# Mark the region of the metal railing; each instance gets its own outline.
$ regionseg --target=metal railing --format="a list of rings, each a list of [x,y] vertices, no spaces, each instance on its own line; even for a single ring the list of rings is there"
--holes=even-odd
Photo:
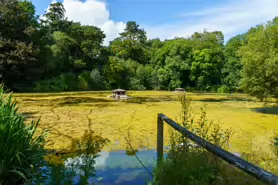
[[[164,146],[163,142],[164,138],[163,134],[164,130],[163,122],[165,122],[173,128],[200,146],[227,162],[241,170],[245,172],[259,180],[265,183],[273,185],[278,185],[278,176],[275,175],[249,162],[244,160],[241,158],[215,145],[211,143],[196,135],[180,125],[169,118],[163,114],[158,114],[157,123],[157,157],[158,163],[162,161],[163,159],[163,150]]]

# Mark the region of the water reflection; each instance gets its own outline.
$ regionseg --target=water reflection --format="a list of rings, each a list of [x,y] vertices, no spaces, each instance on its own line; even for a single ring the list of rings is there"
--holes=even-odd
[[[151,177],[149,173],[144,169],[135,156],[126,155],[126,151],[122,151],[108,152],[102,151],[97,158],[91,158],[88,156],[83,154],[79,156],[65,159],[64,164],[67,170],[61,178],[63,179],[67,178],[67,181],[63,180],[65,185],[68,180],[68,184],[73,184],[80,185],[84,184],[105,185],[113,185],[117,184],[126,185],[132,184],[133,185],[142,185],[146,184],[151,181]],[[139,150],[136,154],[141,161],[142,161],[149,171],[152,171],[156,163],[156,156],[157,154],[155,150]],[[51,182],[44,184],[53,184],[53,182],[59,182],[52,179],[53,177],[46,172],[46,174]],[[240,153],[234,153],[235,155],[240,156]],[[45,171],[49,171],[49,168],[45,168]],[[61,174],[58,168],[57,174]],[[52,171],[53,174],[53,168]]]
[[[106,184],[104,185],[113,184],[119,184],[126,185],[124,184],[142,185],[151,180],[151,176],[141,165],[137,159],[133,156],[126,155],[126,151],[106,152],[102,151],[99,155],[95,160],[94,169],[95,167],[95,176],[88,178],[88,184]],[[151,172],[156,162],[156,151],[152,150],[147,150],[145,151],[139,151],[136,153],[139,158]],[[77,182],[80,180],[80,176],[84,175],[84,171],[82,169],[78,168],[76,164],[83,166],[85,166],[84,156],[77,156],[79,157],[69,158],[65,161],[65,167],[69,167],[76,166],[75,171],[77,175],[74,181]]]

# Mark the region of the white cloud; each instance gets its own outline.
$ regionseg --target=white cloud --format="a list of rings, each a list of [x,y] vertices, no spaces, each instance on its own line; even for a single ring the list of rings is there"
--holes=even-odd
[[[39,21],[42,20],[46,20],[46,16],[45,18],[44,14],[43,14],[39,16]],[[48,6],[45,10],[46,13],[49,12],[50,6]],[[56,0],[52,0],[51,4],[57,3],[57,1]]]
[[[250,27],[274,18],[276,16],[278,16],[278,0],[231,0],[211,8],[202,9],[191,12],[185,12],[180,14],[178,18],[171,23],[169,23],[162,25],[141,25],[139,26],[145,29],[149,38],[170,39],[176,37],[186,37],[191,35],[195,32],[201,32],[205,29],[209,31],[223,31],[226,40],[237,34],[247,31]],[[66,11],[66,15],[69,20],[78,21],[85,25],[93,25],[102,29],[106,35],[104,43],[106,45],[112,40],[117,37],[119,33],[123,31],[125,27],[125,23],[121,22],[116,22],[110,19],[110,15],[107,3],[101,0],[86,0],[83,2],[79,0],[64,0],[63,3]]]
[[[176,37],[186,37],[191,35],[195,32],[201,32],[205,29],[209,31],[213,31],[217,30],[223,32],[226,40],[239,33],[242,33],[248,30],[251,26],[255,26],[260,23],[273,19],[274,17],[278,15],[278,7],[277,9],[278,2],[275,0],[233,0],[232,3],[227,3],[223,5],[216,7],[199,10],[194,12],[190,12],[179,14],[183,21],[173,24],[169,24],[154,26],[145,26],[145,30],[146,30],[149,38],[153,38],[170,39]]]
[[[180,14],[181,17],[186,17],[184,18],[189,17],[200,16],[204,16],[216,14],[221,13],[228,11],[229,11],[233,10],[229,7],[219,7],[221,8],[216,8],[206,9],[201,11],[189,12],[185,12]]]
[[[119,33],[123,31],[125,27],[125,23],[121,22],[116,22],[112,20],[109,19],[110,14],[107,6],[106,2],[99,0],[87,0],[83,2],[79,0],[64,0],[63,3],[64,7],[66,11],[65,16],[70,20],[77,22],[79,22],[84,25],[91,25],[99,27],[106,35],[104,42],[105,45],[108,45],[110,41],[117,37]]]
[[[106,35],[106,37],[104,41],[105,46],[106,45],[112,40],[117,37],[119,33],[123,31],[126,25],[122,22],[113,22],[115,21],[109,19],[110,14],[106,4],[104,1],[96,0],[87,0],[83,2],[82,1],[74,0],[64,0],[63,4],[65,8],[66,12],[66,16],[70,20],[76,21],[82,23],[80,24],[89,25],[93,25],[99,27],[103,30]]]

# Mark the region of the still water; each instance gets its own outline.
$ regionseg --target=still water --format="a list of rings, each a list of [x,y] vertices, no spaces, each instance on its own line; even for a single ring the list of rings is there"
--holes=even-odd
[[[99,157],[96,160],[95,168],[96,172],[96,177],[89,178],[89,184],[93,184],[112,185],[117,184],[126,185],[130,184],[135,185],[142,185],[146,184],[151,181],[151,176],[146,169],[144,169],[135,156],[130,156],[126,154],[126,151],[117,151],[115,152],[101,152]],[[143,151],[140,151],[136,153],[138,157],[149,170],[152,171],[156,163],[156,156],[157,154],[155,150],[147,150]],[[79,160],[78,157],[72,159],[68,159],[66,162],[67,164],[74,163],[74,161]],[[78,184],[79,178],[77,175],[75,182]],[[82,171],[79,172],[82,173]]]
[[[90,167],[88,168],[96,170],[94,171],[95,176],[89,176],[86,184],[93,185],[130,185],[128,184],[137,185],[145,185],[152,181],[152,177],[148,171],[152,172],[156,164],[156,157],[157,153],[156,150],[141,150],[136,153],[137,156],[142,162],[148,170],[144,169],[140,163],[135,156],[126,155],[126,151],[104,152],[99,153],[100,156],[94,159],[95,163],[88,166]],[[65,163],[65,167],[68,167],[76,163],[78,163],[81,167],[83,164],[82,157],[78,156],[79,157],[70,158],[66,159]],[[77,167],[74,168],[75,174],[73,181],[73,185],[80,185],[80,175],[84,177],[84,171]],[[44,173],[48,180],[44,184],[50,185],[55,184],[58,184],[48,181],[52,178],[46,173],[50,169],[45,166]],[[239,153],[233,153],[238,156],[242,155]]]

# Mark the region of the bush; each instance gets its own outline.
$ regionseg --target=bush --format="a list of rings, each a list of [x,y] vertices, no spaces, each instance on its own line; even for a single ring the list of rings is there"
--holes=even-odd
[[[170,139],[170,149],[166,158],[155,170],[155,176],[153,184],[166,185],[171,184],[175,185],[184,184],[193,184],[202,185],[221,184],[225,185],[232,184],[263,184],[247,174],[244,173],[234,167],[216,156],[202,148],[197,146],[190,140],[182,135],[178,132],[172,132]],[[224,130],[220,128],[220,125],[212,122],[208,122],[206,118],[206,113],[202,107],[199,120],[194,119],[191,109],[191,100],[185,95],[181,95],[179,98],[182,107],[182,111],[180,115],[181,121],[181,125],[197,135],[219,147],[226,148],[228,145],[232,132],[231,130]]]
[[[92,83],[91,85],[91,89],[96,90],[100,90],[101,88],[101,90],[105,89],[105,81],[103,77],[98,69],[93,69],[90,74],[91,79]]]
[[[39,121],[36,122],[34,121],[27,125],[25,123],[26,120],[24,116],[18,113],[17,103],[12,98],[12,94],[4,94],[3,86],[0,86],[0,153],[0,184],[21,184],[24,182],[31,181],[35,176],[41,166],[44,154],[45,154],[44,146],[46,142],[44,134],[37,134],[36,132]]]
[[[77,87],[78,83],[75,75],[71,73],[62,73],[60,76],[45,80],[41,81],[36,83],[34,90],[36,92],[55,92],[72,91],[77,90]]]
[[[92,80],[90,74],[90,72],[82,72],[78,77],[78,90],[89,90],[89,84],[90,84]]]
[[[225,166],[224,162],[212,154],[197,146],[190,140],[178,132],[172,132],[170,140],[170,150],[167,157],[155,170],[155,184],[163,185],[170,184],[212,184],[219,183],[223,179],[221,173],[223,166]],[[181,103],[182,111],[180,115],[181,121],[181,125],[197,135],[210,142],[220,147],[226,147],[232,134],[231,130],[222,130],[218,124],[212,122],[208,122],[206,118],[206,113],[202,107],[199,121],[194,118],[191,109],[191,100],[185,95],[180,95],[179,99]]]
[[[217,167],[213,164],[208,162],[209,160],[207,153],[201,152],[195,151],[197,150],[193,150],[185,155],[185,152],[175,152],[171,154],[171,158],[169,155],[167,158],[159,168],[157,168],[155,172],[156,184],[163,185],[167,185],[171,184],[175,185],[182,184],[194,184],[198,185],[205,184],[210,184],[217,179]]]
[[[59,78],[59,77],[55,78],[54,78],[41,81],[36,83],[34,90],[36,92],[57,92],[64,91],[65,88],[66,90],[66,85],[62,83],[62,82]]]
[[[217,89],[217,92],[220,93],[230,93],[231,91],[229,87],[225,85],[223,85]]]
[[[62,91],[73,91],[77,89],[76,87],[77,85],[76,79],[76,75],[72,73],[64,73],[60,75],[58,80],[61,81],[62,85],[63,83],[63,87]]]
[[[134,90],[146,90],[146,87],[142,84],[140,80],[135,78],[131,78],[130,81],[130,88]]]
[[[35,84],[34,92],[60,92],[81,90],[94,90],[105,89],[104,86],[104,81],[98,70],[93,70],[92,72],[86,71],[85,71],[81,73],[77,76],[75,74],[71,73],[62,73],[62,74],[58,76],[53,78],[40,81]]]
[[[278,174],[278,167],[277,169],[278,163],[278,149],[272,139],[276,137],[276,133],[272,132],[268,132],[261,135],[259,135],[255,137],[251,140],[251,145],[249,149],[250,153],[248,154],[244,154],[246,155],[246,159],[266,170],[271,172],[275,174]],[[276,141],[278,141],[277,138]]]

